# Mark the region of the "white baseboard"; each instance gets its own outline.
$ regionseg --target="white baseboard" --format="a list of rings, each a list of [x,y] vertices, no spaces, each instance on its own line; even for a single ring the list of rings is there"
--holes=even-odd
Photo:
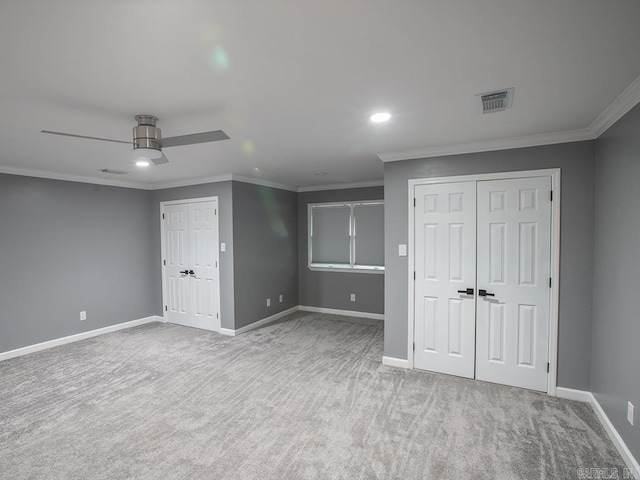
[[[344,310],[335,309],[300,305],[298,310],[317,313],[321,313],[338,315],[354,317],[365,318],[380,320],[384,320],[384,315],[382,314]]]
[[[640,479],[640,465],[637,461],[616,429],[593,394],[591,392],[571,389],[562,387],[558,387],[556,393],[558,397],[585,402],[591,405],[600,422],[629,469],[634,478]]]
[[[221,328],[219,332],[220,334],[230,336],[234,336],[239,335],[263,326],[287,315],[295,312],[299,310],[299,306],[295,306],[288,309],[270,316],[257,321],[253,323],[240,328],[235,330],[231,329]]]
[[[391,357],[383,356],[382,361],[383,364],[387,366],[395,367],[400,368],[409,368],[409,363],[407,359],[402,359]]]
[[[562,387],[556,387],[556,396],[567,399],[589,403],[592,403],[592,400],[595,400],[591,392],[580,390],[573,389]]]
[[[20,348],[0,353],[0,361],[32,353],[54,347],[113,332],[153,322],[163,322],[162,316],[150,316],[143,318],[134,320],[114,325],[93,330],[72,335]]]

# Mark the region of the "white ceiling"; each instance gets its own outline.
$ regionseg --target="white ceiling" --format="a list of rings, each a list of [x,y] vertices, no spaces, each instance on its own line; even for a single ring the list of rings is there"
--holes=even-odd
[[[504,140],[514,145],[559,132],[576,132],[576,140],[640,75],[640,3],[636,0],[480,0],[471,2],[454,0],[230,0],[226,1],[114,0],[2,1],[0,7],[0,171],[39,171],[44,176],[74,176],[152,186],[232,173],[292,186],[381,181],[383,174],[381,158],[398,159],[429,151],[456,151],[456,145],[481,145]],[[127,145],[42,135],[41,128],[130,141],[136,113],[157,115],[165,137],[223,128],[232,140],[164,149],[171,164],[141,170],[131,166],[132,154]],[[484,116],[476,112],[474,94],[515,86],[513,109]],[[369,124],[368,114],[387,109],[394,117],[386,124]],[[129,175],[116,177],[98,171],[104,168],[133,170]],[[570,139],[572,134],[561,133],[557,138]]]

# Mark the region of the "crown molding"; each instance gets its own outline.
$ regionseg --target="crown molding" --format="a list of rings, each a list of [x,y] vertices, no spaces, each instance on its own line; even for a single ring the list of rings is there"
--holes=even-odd
[[[222,175],[196,178],[192,179],[188,179],[173,181],[169,181],[156,183],[148,186],[148,189],[152,190],[156,190],[189,186],[210,183],[214,183],[228,181],[232,181],[232,174],[224,174]]]
[[[640,102],[640,75],[593,121],[589,128],[593,138],[597,138],[601,135]]]
[[[243,175],[232,174],[232,180],[247,183],[279,189],[295,192],[299,191],[297,187],[290,186],[273,182],[266,180],[256,178],[241,176]]]
[[[152,190],[152,186],[140,183],[90,177],[81,176],[69,174],[49,172],[40,170],[11,167],[0,166],[0,174],[7,174],[32,177],[66,181],[81,183],[95,184],[99,185],[137,189]]]
[[[394,152],[379,154],[378,157],[384,162],[402,161],[403,160],[425,158],[482,152],[503,150],[581,141],[590,140],[594,139],[589,128],[575,130],[549,133],[492,140],[483,140],[475,142],[433,146],[417,150]]]
[[[335,184],[318,185],[302,187],[297,187],[297,192],[308,192],[328,190],[348,189],[355,188],[376,187],[385,185],[382,179],[377,181],[357,182],[353,183]]]

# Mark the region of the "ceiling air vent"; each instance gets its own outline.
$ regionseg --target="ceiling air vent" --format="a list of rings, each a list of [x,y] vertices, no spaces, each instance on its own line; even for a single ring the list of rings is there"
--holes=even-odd
[[[117,170],[105,168],[100,170],[101,172],[106,173],[118,175],[121,175],[129,173],[128,171]]]
[[[483,114],[501,111],[511,107],[512,103],[514,88],[507,89],[476,95],[476,101],[478,112]]]

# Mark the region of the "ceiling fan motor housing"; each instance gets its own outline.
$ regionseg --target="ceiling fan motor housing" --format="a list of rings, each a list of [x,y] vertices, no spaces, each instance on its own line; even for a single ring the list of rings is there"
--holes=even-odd
[[[158,119],[156,117],[149,115],[137,115],[135,118],[138,123],[138,125],[133,128],[133,136],[134,150],[139,149],[151,149],[161,151],[161,129],[155,126]]]

